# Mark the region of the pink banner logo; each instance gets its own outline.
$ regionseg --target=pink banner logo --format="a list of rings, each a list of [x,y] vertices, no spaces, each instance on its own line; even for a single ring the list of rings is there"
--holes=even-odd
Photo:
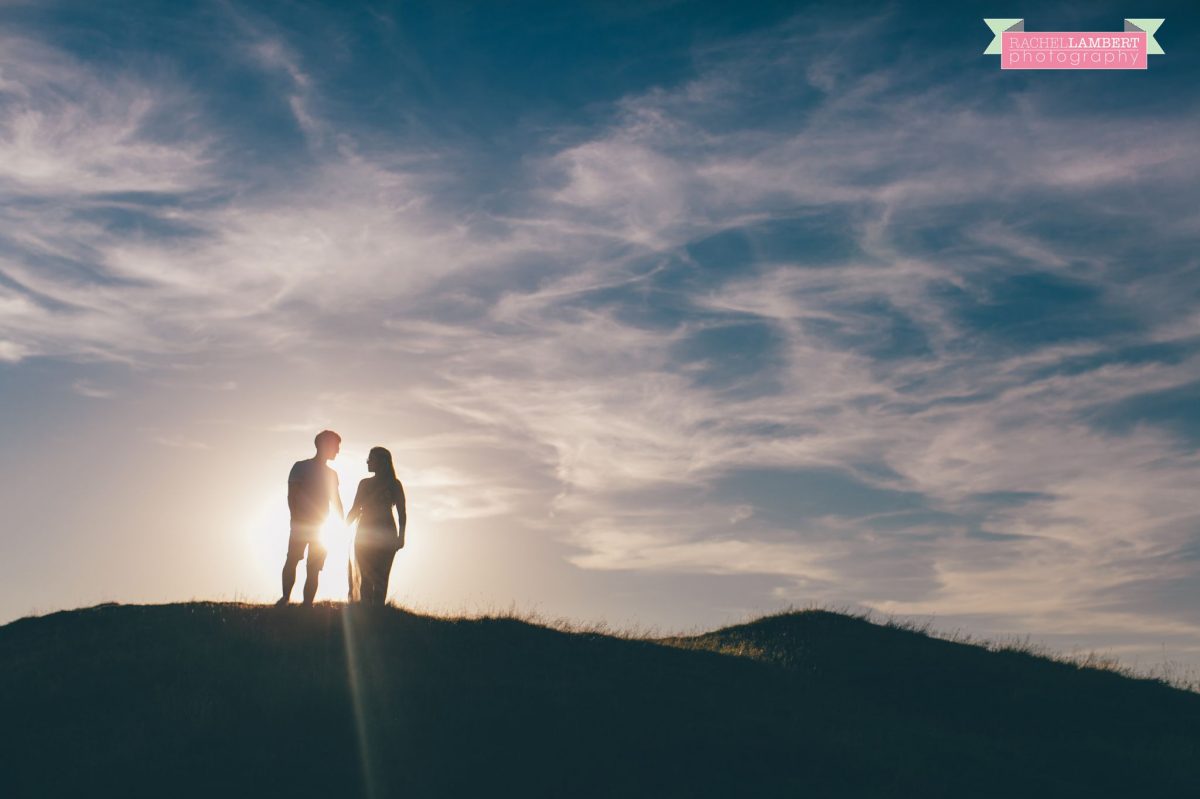
[[[1001,55],[1001,68],[1005,70],[1046,69],[1102,69],[1106,70],[1147,69],[1149,55],[1163,54],[1163,50],[1153,36],[1164,20],[1125,20],[1124,32],[1025,32],[1022,19],[984,19],[996,35],[985,54]]]
[[[1147,45],[1145,31],[1133,33],[1051,32],[1041,33],[1005,32],[1002,36],[1002,69],[1145,69],[1147,65]]]

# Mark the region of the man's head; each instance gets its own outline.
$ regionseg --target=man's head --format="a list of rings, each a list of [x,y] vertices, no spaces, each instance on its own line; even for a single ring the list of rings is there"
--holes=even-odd
[[[316,448],[318,458],[325,461],[331,460],[335,458],[340,450],[341,437],[336,433],[330,430],[325,430],[317,434],[314,441]]]

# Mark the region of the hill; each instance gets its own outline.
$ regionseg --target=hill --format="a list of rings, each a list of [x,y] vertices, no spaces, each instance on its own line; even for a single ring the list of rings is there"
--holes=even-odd
[[[323,604],[311,609],[196,603],[161,606],[105,606],[21,620],[0,628],[0,794],[6,797],[108,796],[535,797],[885,797],[1191,796],[1200,782],[1200,694],[1015,652],[994,652],[829,612],[813,611],[782,615],[696,637],[651,641],[555,630],[512,619],[442,620],[388,608],[373,612]]]

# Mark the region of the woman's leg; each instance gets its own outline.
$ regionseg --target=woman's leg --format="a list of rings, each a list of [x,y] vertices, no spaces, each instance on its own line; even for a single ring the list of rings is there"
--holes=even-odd
[[[361,579],[357,563],[357,555],[353,551],[347,561],[347,579],[348,591],[347,602],[358,602],[361,598]]]
[[[382,563],[380,551],[378,547],[374,547],[371,554],[372,566],[372,584],[371,603],[374,607],[382,605],[383,591],[381,587],[381,567]]]
[[[359,588],[358,599],[361,603],[370,604],[373,589],[372,548],[363,542],[355,541],[355,556],[359,580]]]
[[[391,569],[395,553],[390,547],[379,549],[377,557],[376,587],[378,594],[377,604],[381,606],[386,603],[386,599]]]
[[[373,606],[383,606],[386,601],[387,587],[393,552],[387,547],[374,546],[370,548],[368,556],[369,568],[365,564],[362,568],[364,572],[364,597]],[[370,575],[370,586],[368,594],[366,578],[368,571]]]

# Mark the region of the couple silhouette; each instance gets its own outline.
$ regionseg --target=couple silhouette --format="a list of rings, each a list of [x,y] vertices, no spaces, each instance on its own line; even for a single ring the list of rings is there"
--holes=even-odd
[[[396,552],[403,547],[406,522],[405,498],[402,485],[396,477],[391,453],[383,447],[371,448],[366,465],[373,476],[360,481],[350,511],[344,514],[340,496],[338,476],[327,464],[340,452],[341,436],[325,429],[315,437],[316,454],[312,458],[294,463],[288,479],[288,502],[291,520],[288,547],[282,574],[282,595],[276,604],[281,606],[289,604],[299,562],[306,557],[306,578],[303,590],[304,605],[312,605],[328,552],[320,539],[320,530],[332,506],[348,525],[358,524],[348,567],[349,600],[377,606],[384,605],[391,566]]]

